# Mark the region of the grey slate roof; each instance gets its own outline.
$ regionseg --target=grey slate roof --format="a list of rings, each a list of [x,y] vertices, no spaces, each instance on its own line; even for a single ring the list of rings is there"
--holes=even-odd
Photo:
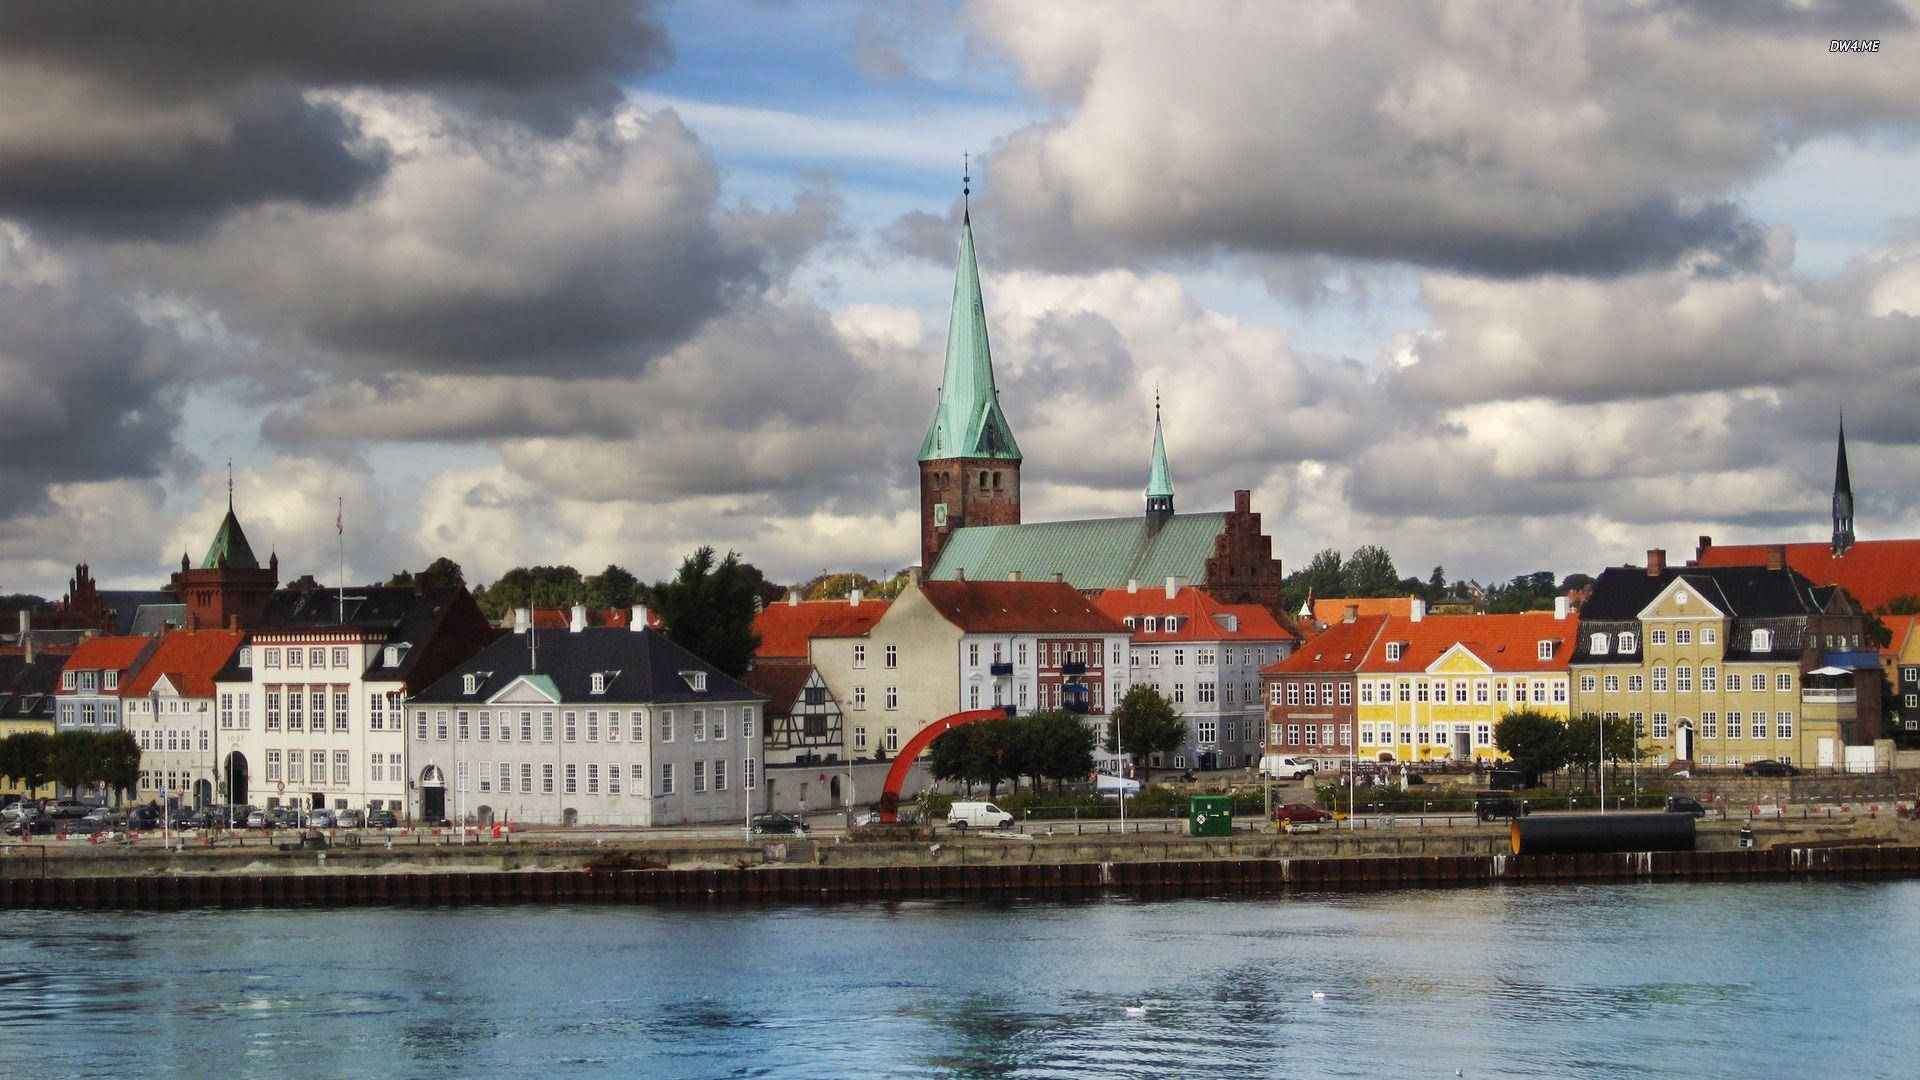
[[[928,578],[932,580],[955,580],[962,569],[969,581],[1005,580],[1015,570],[1027,581],[1047,581],[1055,571],[1078,590],[1125,588],[1130,579],[1145,585],[1176,575],[1197,586],[1205,581],[1205,561],[1214,554],[1216,538],[1226,530],[1227,511],[1172,515],[1157,532],[1151,532],[1145,514],[1103,519],[962,528],[953,532]]]
[[[412,702],[480,704],[521,676],[532,674],[548,678],[565,703],[598,704],[764,701],[768,696],[748,688],[655,631],[612,627],[589,627],[577,632],[546,631],[537,633],[537,661],[527,633],[506,635],[411,698]],[[705,671],[707,691],[695,692],[681,675],[682,671]],[[604,694],[592,694],[590,677],[597,672],[607,675]],[[486,673],[473,694],[465,693],[464,675]]]
[[[383,634],[387,644],[407,643],[411,646],[395,665],[388,665],[383,648],[363,676],[368,681],[405,681],[426,654],[424,645],[463,590],[457,586],[433,586],[418,592],[411,586],[367,586],[346,588],[345,621],[341,621],[340,590],[327,588],[285,588],[275,591],[262,614],[251,623],[248,646],[259,633],[349,628]],[[250,678],[250,669],[239,666],[241,651],[237,649],[234,658],[215,678],[216,682],[244,681]]]
[[[55,715],[55,697],[66,655],[43,653],[30,662],[22,655],[0,655],[0,720],[53,720]]]
[[[113,612],[115,623],[115,634],[120,637],[142,633],[134,628],[141,607],[160,605],[175,605],[180,603],[179,598],[168,590],[99,590],[97,595],[102,605]]]
[[[1773,570],[1755,566],[1701,567],[1669,567],[1658,575],[1649,575],[1642,567],[1609,567],[1600,575],[1580,613],[1581,625],[1571,662],[1636,664],[1644,654],[1645,640],[1636,653],[1621,655],[1616,650],[1596,657],[1591,652],[1591,635],[1602,632],[1614,640],[1621,631],[1644,633],[1636,616],[1677,578],[1684,579],[1701,598],[1732,618],[1723,656],[1726,661],[1778,661],[1798,656],[1807,643],[1808,617],[1822,613],[1833,596],[1833,589],[1816,585],[1792,569]],[[1752,629],[1772,629],[1775,647],[1757,655],[1750,650]]]

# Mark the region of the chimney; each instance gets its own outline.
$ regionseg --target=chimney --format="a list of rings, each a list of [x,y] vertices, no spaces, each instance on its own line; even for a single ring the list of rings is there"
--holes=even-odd
[[[1563,621],[1568,617],[1570,609],[1570,602],[1568,596],[1563,595],[1555,597],[1554,610],[1554,619]]]
[[[1238,513],[1250,513],[1250,490],[1244,489],[1234,491],[1234,510]]]
[[[965,574],[965,567],[956,567],[954,580],[958,582],[964,582],[967,580]]]
[[[1647,553],[1647,572],[1649,577],[1657,577],[1663,574],[1666,568],[1666,549],[1649,549]]]
[[[20,640],[24,663],[30,665],[34,663],[37,653],[36,641],[30,631],[21,633]],[[21,612],[24,622],[25,611]]]
[[[528,632],[531,619],[530,609],[523,607],[515,607],[513,611],[513,633],[518,634],[524,634]]]
[[[1778,544],[1768,546],[1767,553],[1767,569],[1776,571],[1785,569],[1786,564],[1785,555],[1785,546]]]
[[[798,590],[791,589],[787,591],[786,602],[788,606],[797,606],[800,601]]]
[[[1007,580],[1010,582],[1020,582],[1022,579],[1022,572],[1018,570],[1009,571]]]
[[[231,631],[236,631],[240,629],[240,616],[236,613],[229,615],[226,628]]]
[[[1696,560],[1703,560],[1707,551],[1711,549],[1712,545],[1712,539],[1710,535],[1703,534],[1698,537],[1698,541],[1696,551]]]
[[[1169,575],[1165,580],[1164,593],[1167,600],[1175,599],[1184,582],[1181,577]]]
[[[1343,623],[1353,623],[1357,622],[1358,616],[1358,604],[1349,604],[1345,606],[1345,613],[1343,619]]]
[[[909,578],[910,583],[916,587],[924,585],[926,581],[926,570],[923,566],[915,565],[910,569]]]
[[[1055,583],[1064,583],[1064,576],[1062,572],[1058,571],[1054,571],[1051,575],[1051,580]]]
[[[1424,619],[1426,612],[1426,605],[1423,599],[1416,597],[1411,599],[1410,604],[1409,621],[1419,623]]]
[[[649,621],[649,610],[647,605],[641,604],[632,605],[630,629],[634,632],[639,632],[647,629]]]
[[[863,590],[856,588],[849,591],[848,602],[849,607],[858,607],[863,599]]]
[[[1136,594],[1140,591],[1138,579],[1133,579],[1129,578],[1127,584],[1127,591],[1131,594]]]
[[[23,607],[18,612],[18,631],[23,644],[31,629],[31,614],[29,610]]]
[[[573,633],[579,633],[585,629],[587,624],[587,608],[582,604],[576,604],[571,607],[569,631]]]
[[[186,617],[185,629],[191,632],[199,630],[199,617],[197,613],[189,612]]]

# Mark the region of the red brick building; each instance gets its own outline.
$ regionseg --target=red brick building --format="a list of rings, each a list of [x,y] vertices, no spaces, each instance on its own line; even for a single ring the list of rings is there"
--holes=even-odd
[[[1304,642],[1294,654],[1261,670],[1266,707],[1266,753],[1271,755],[1306,756],[1321,760],[1349,757],[1353,752],[1358,700],[1356,676],[1388,621],[1385,615],[1355,616]]]

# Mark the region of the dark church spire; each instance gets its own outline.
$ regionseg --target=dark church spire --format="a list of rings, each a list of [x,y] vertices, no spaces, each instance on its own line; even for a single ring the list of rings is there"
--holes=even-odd
[[[1855,543],[1854,522],[1854,502],[1851,486],[1844,432],[1844,417],[1842,413],[1839,424],[1835,479],[1832,500],[1833,527],[1832,542],[1832,554],[1836,557],[1842,556]]]

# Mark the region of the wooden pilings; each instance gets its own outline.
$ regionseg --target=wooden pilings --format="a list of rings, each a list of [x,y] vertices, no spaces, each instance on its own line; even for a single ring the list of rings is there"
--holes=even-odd
[[[1891,845],[1633,853],[1172,860],[1116,862],[874,865],[774,865],[746,868],[615,871],[458,872],[399,874],[174,875],[0,878],[0,909],[162,910],[213,907],[455,906],[502,903],[785,902],[827,899],[1089,894],[1101,892],[1254,893],[1293,890],[1339,890],[1477,885],[1498,882],[1725,879],[1920,875],[1920,847]]]

